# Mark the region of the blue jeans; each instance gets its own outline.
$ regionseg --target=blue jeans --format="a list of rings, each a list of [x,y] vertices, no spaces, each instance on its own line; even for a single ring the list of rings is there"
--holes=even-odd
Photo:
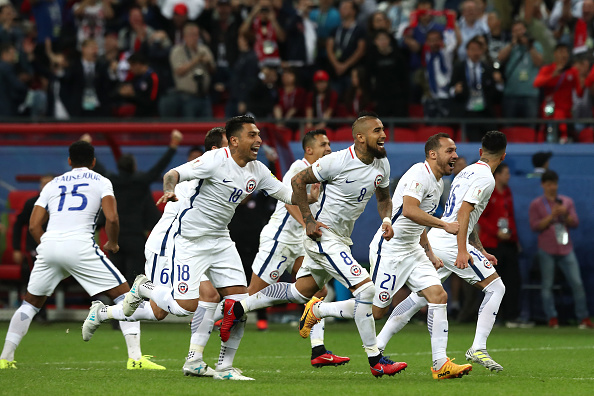
[[[187,93],[178,91],[174,91],[169,93],[160,100],[159,105],[159,112],[161,117],[166,118],[182,117],[183,118],[212,118],[212,107],[210,97],[200,97]]]
[[[555,305],[552,289],[554,281],[555,265],[558,265],[562,271],[572,290],[575,307],[575,314],[577,319],[581,320],[589,316],[586,302],[586,298],[579,267],[577,259],[573,251],[567,255],[551,255],[539,249],[538,255],[542,279],[542,286],[541,293],[544,311],[548,319],[558,316]]]

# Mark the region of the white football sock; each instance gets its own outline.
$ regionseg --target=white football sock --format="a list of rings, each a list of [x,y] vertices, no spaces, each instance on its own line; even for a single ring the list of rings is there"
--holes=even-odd
[[[183,317],[192,315],[193,313],[182,308],[176,301],[173,297],[172,293],[172,289],[161,286],[155,286],[155,287],[151,294],[152,295],[151,299],[156,303],[158,307],[176,316]]]
[[[124,315],[123,308],[121,304],[110,306],[102,308],[99,312],[99,319],[102,323],[107,320],[114,319],[119,321],[132,322],[136,322],[141,320],[150,321],[158,321],[154,314],[153,310],[149,301],[145,301],[140,304],[134,313],[134,314],[128,317]]]
[[[312,309],[313,313],[317,318],[334,317],[339,318],[352,319],[354,316],[355,299],[350,299],[348,300],[332,302],[322,302],[318,304],[314,304]]]
[[[199,301],[198,307],[194,314],[191,325],[191,329],[192,333],[190,343],[189,354],[188,352],[187,360],[203,360],[203,351],[209,339],[214,323],[214,316],[219,303],[216,303]]]
[[[275,305],[289,302],[303,304],[310,300],[297,291],[294,283],[279,282],[275,284],[268,286],[260,291],[245,299],[241,302],[245,313],[259,309],[269,307]]]
[[[433,367],[436,370],[440,369],[447,360],[447,355],[446,351],[447,347],[448,335],[447,304],[440,304],[428,303],[428,313],[427,322],[431,340]]]
[[[313,326],[310,332],[310,337],[311,347],[314,348],[314,347],[324,345],[324,333],[325,319],[322,318],[319,323]]]
[[[417,295],[416,293],[412,293],[395,308],[394,309],[377,337],[378,346],[380,350],[385,350],[387,344],[392,337],[394,335],[401,330],[420,309],[427,304],[426,299]]]
[[[374,290],[374,286],[372,282],[368,282],[358,288],[353,294],[355,296],[354,317],[363,345],[365,351],[368,357],[376,356],[380,354],[377,344],[375,328],[375,321],[372,314],[372,303],[375,291]]]
[[[505,293],[505,286],[500,278],[497,278],[488,285],[482,290],[485,294],[484,298],[479,310],[476,330],[472,348],[476,350],[478,349],[482,350],[486,349],[486,345],[487,339],[495,323],[496,315],[498,311],[503,297]]]
[[[232,327],[230,332],[230,336],[227,342],[222,342],[219,358],[216,368],[217,371],[222,371],[233,366],[233,361],[241,340],[243,336],[245,328],[247,316],[245,316],[239,320],[239,322]],[[225,299],[229,298],[236,301],[241,301],[249,297],[246,292],[245,294],[238,294],[226,296]]]
[[[6,337],[4,347],[0,357],[0,359],[5,359],[9,361],[13,361],[15,351],[24,336],[27,332],[33,317],[38,313],[40,309],[25,301],[23,301],[21,305],[14,314],[11,319]]]
[[[129,359],[138,360],[142,357],[140,343],[140,322],[132,322],[120,321],[119,323],[121,331],[124,336],[127,347]],[[123,294],[114,299],[115,306],[121,308],[126,294]]]

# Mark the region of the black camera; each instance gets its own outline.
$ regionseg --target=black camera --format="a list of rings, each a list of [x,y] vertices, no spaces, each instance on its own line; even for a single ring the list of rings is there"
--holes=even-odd
[[[197,92],[196,92],[198,96],[205,96],[206,92],[205,81],[205,74],[204,70],[199,68],[194,70],[193,77],[197,85]]]
[[[534,39],[527,31],[524,35],[524,39],[525,37],[527,41],[528,48],[532,48],[533,45],[535,40]]]

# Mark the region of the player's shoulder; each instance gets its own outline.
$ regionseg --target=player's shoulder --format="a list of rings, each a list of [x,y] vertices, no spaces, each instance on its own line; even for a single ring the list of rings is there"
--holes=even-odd
[[[311,165],[309,165],[306,160],[302,159],[297,159],[299,160],[294,161],[289,168],[288,172],[293,173],[297,173],[306,168]]]
[[[424,162],[420,162],[413,165],[405,172],[405,176],[410,177],[421,178],[425,178],[430,175],[429,171],[426,167]]]

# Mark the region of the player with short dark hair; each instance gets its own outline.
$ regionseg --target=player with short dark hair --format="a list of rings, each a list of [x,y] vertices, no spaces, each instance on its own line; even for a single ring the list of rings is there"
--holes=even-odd
[[[95,222],[100,209],[105,213],[108,240],[103,249],[116,253],[119,249],[118,243],[119,223],[116,200],[111,182],[106,178],[91,170],[96,162],[92,145],[84,141],[77,141],[70,146],[68,162],[73,169],[60,176],[56,177],[43,188],[32,212],[30,222],[30,233],[39,245],[34,267],[31,273],[26,295],[22,304],[12,317],[0,359],[0,369],[16,368],[14,357],[15,350],[26,333],[32,320],[59,283],[68,275],[72,275],[91,297],[103,292],[119,306],[123,303],[125,293],[130,290],[128,284],[122,274],[109,260],[94,242]],[[120,322],[120,327],[126,341],[129,356],[127,369],[166,369],[150,361],[148,357],[141,354],[140,343],[140,328],[139,323]],[[45,232],[43,226],[49,217],[49,221]]]

